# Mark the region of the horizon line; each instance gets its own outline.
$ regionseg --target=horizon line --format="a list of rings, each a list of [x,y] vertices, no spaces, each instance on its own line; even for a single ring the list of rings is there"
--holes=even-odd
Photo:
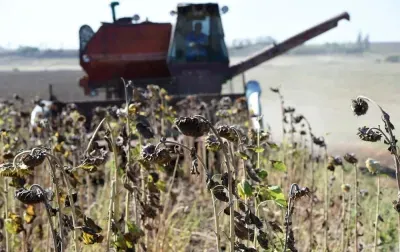
[[[79,51],[79,46],[75,48],[49,47],[44,47],[28,45],[20,45],[16,48],[5,47],[0,45],[0,49],[7,51],[15,51],[22,47],[27,47],[36,48],[40,50],[40,51],[51,50],[55,50],[74,51]],[[341,41],[342,42],[335,41],[331,41],[333,42],[328,42],[320,43],[322,42],[316,43],[305,43],[299,46],[316,45],[323,45],[331,43],[344,44],[355,44],[355,42],[353,41],[349,41],[345,42]],[[372,44],[396,43],[400,43],[400,40],[394,40],[396,41],[390,40],[386,40],[388,41],[368,41]],[[254,45],[261,44],[263,43],[256,43],[245,46],[246,47],[248,47]],[[231,44],[227,46],[229,47],[227,48],[234,48],[232,44]]]

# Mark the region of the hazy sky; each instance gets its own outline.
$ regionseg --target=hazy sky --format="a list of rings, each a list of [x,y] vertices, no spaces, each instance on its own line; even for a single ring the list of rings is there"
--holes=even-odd
[[[400,41],[400,0],[282,0],[218,0],[219,6],[228,5],[230,11],[222,17],[227,41],[231,41],[236,38],[255,38],[259,36],[271,36],[280,41],[292,35],[347,10],[351,17],[351,22],[341,21],[338,27],[310,41],[310,43],[355,41],[358,32],[369,33],[371,41]],[[29,45],[50,48],[78,48],[78,31],[81,25],[87,24],[97,31],[101,21],[111,21],[111,11],[109,6],[110,0],[0,0],[0,46],[16,48],[20,45]],[[150,21],[163,22],[174,22],[175,17],[169,15],[170,10],[175,9],[177,3],[188,1],[164,0],[120,0],[120,4],[117,8],[117,17],[128,16],[139,14],[143,20],[148,17]],[[212,2],[212,0],[204,1],[197,0],[192,2]]]

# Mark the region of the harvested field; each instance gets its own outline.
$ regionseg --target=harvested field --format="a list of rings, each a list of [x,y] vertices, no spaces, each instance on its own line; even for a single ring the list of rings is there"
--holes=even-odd
[[[372,97],[389,111],[393,113],[392,117],[395,123],[400,122],[400,118],[394,112],[400,105],[398,98],[400,73],[398,64],[378,63],[379,55],[372,55],[363,57],[329,56],[283,56],[263,64],[259,67],[248,72],[246,76],[247,80],[254,79],[259,81],[263,87],[262,102],[266,122],[271,126],[274,137],[281,139],[279,100],[274,94],[270,92],[268,88],[281,85],[287,104],[295,105],[312,123],[315,131],[322,135],[329,133],[326,138],[330,144],[330,148],[353,151],[361,147],[368,153],[373,152],[375,148],[358,140],[355,130],[348,125],[356,125],[362,126],[371,120],[379,120],[379,115],[376,110],[366,118],[360,118],[354,117],[349,109],[351,99],[360,94]],[[0,60],[0,93],[10,96],[15,92],[26,98],[35,96],[48,97],[48,84],[52,82],[54,93],[61,99],[67,101],[76,101],[102,99],[102,97],[95,98],[85,97],[77,83],[78,78],[82,75],[78,63],[75,59],[43,60],[36,60],[21,58],[6,59]],[[241,76],[233,79],[233,92],[242,92]],[[229,93],[231,89],[227,84],[223,90]],[[234,58],[233,62],[241,61],[241,58]],[[11,71],[16,68],[20,71]]]

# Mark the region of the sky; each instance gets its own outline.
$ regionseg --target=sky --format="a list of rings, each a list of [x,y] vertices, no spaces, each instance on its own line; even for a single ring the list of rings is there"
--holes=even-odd
[[[222,0],[217,2],[221,7],[225,5],[229,6],[229,12],[222,16],[226,40],[229,44],[233,39],[250,38],[255,38],[259,36],[270,36],[281,41],[299,32],[345,11],[349,13],[351,18],[350,22],[344,21],[340,22],[338,27],[309,41],[308,44],[332,42],[348,42],[355,41],[358,33],[369,34],[370,41],[400,41],[400,14],[400,0],[300,0]],[[0,47],[15,48],[21,45],[26,45],[47,48],[77,49],[79,47],[78,32],[81,25],[86,24],[96,31],[103,21],[108,23],[112,19],[110,7],[110,0],[0,0]],[[120,0],[120,5],[116,8],[117,17],[139,15],[143,21],[148,17],[150,21],[175,23],[175,17],[170,16],[170,11],[175,9],[178,3],[185,3],[189,1],[163,0]],[[212,0],[205,1],[197,0],[192,3],[212,2]]]

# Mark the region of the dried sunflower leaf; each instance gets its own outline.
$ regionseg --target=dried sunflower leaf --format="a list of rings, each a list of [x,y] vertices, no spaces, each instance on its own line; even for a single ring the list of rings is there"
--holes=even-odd
[[[247,197],[251,197],[253,193],[253,189],[252,187],[247,180],[242,180],[241,183],[238,183],[237,186],[239,196],[243,199],[245,199]]]
[[[270,160],[271,163],[274,169],[276,169],[276,170],[285,172],[287,170],[286,166],[282,161]]]
[[[28,205],[28,206],[25,211],[24,214],[24,219],[27,224],[31,224],[36,217],[35,211],[34,210],[34,206],[32,205]]]
[[[104,238],[105,237],[100,234],[97,234],[94,230],[88,227],[84,226],[82,228],[82,233],[81,237],[85,245],[91,245],[96,243],[100,243],[102,242]]]
[[[18,167],[16,167],[14,168],[12,163],[2,163],[4,164],[0,164],[0,176],[7,177],[24,177],[24,176],[32,174],[32,170],[27,166],[25,165],[21,165]]]
[[[242,159],[243,160],[249,160],[250,158],[246,153],[238,151],[239,152],[235,152],[235,155]]]
[[[85,227],[86,226],[92,229],[94,232],[99,233],[102,231],[102,228],[97,225],[93,220],[93,219],[90,218],[86,216],[84,218]]]
[[[23,231],[24,230],[22,220],[22,218],[18,215],[14,213],[9,213],[9,215],[7,219],[5,219],[5,225],[6,231],[12,234],[17,234]]]
[[[79,168],[91,173],[97,171],[97,167],[93,164],[87,163],[85,162],[83,163],[76,168]]]

